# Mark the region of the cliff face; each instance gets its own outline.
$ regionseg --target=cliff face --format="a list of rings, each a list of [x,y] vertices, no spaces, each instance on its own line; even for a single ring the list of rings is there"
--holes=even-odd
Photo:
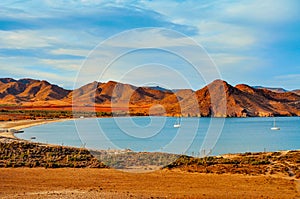
[[[204,116],[208,115],[217,116],[235,117],[258,116],[271,116],[275,115],[288,116],[295,116],[300,114],[300,96],[296,94],[291,92],[287,92],[283,93],[273,92],[267,89],[256,89],[247,85],[243,84],[238,85],[234,87],[230,85],[226,82],[221,80],[216,80],[204,88],[197,91],[196,92],[198,99],[201,112]],[[215,99],[213,101],[211,96]],[[225,112],[224,107],[226,110]]]
[[[0,104],[25,104],[29,102],[33,105],[50,104],[62,104],[70,106],[74,105],[83,106],[89,105],[92,106],[107,106],[128,107],[135,112],[138,110],[147,109],[148,114],[150,108],[155,115],[155,111],[162,112],[167,115],[202,116],[229,117],[264,116],[271,116],[275,115],[288,116],[300,116],[300,96],[297,91],[287,92],[274,92],[266,88],[256,88],[243,84],[236,85],[235,87],[222,80],[216,80],[201,89],[195,91],[188,89],[183,89],[174,91],[152,87],[138,87],[131,85],[110,81],[106,83],[94,82],[90,83],[72,91],[64,89],[56,85],[53,85],[46,81],[27,79],[16,80],[9,78],[2,78],[0,81]]]

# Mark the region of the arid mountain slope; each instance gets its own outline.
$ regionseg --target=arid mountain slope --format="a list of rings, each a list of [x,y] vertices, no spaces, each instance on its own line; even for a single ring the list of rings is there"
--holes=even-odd
[[[298,89],[296,90],[291,91],[296,94],[300,95],[300,89]]]
[[[222,80],[216,80],[201,89],[195,91],[188,89],[175,90],[174,92],[166,89],[153,87],[137,87],[129,84],[125,84],[112,81],[106,83],[94,82],[90,83],[72,91],[51,84],[46,81],[27,79],[16,80],[9,78],[0,79],[0,104],[14,104],[23,105],[30,102],[32,106],[51,103],[54,104],[59,103],[72,107],[72,106],[91,107],[95,106],[106,107],[118,107],[122,110],[127,110],[134,113],[171,115],[196,116],[235,117],[258,116],[300,116],[300,96],[294,92],[272,92],[271,90],[262,88],[259,89],[243,84],[238,85],[234,87]]]
[[[269,90],[273,92],[280,93],[289,92],[283,88],[273,88],[269,87],[257,86],[252,86],[253,88],[258,89],[265,89]]]
[[[72,99],[76,104],[85,103],[108,104],[118,105],[137,104],[135,103],[142,104],[147,104],[157,102],[163,99],[167,96],[173,93],[169,91],[165,91],[154,89],[147,87],[137,87],[127,84],[120,83],[112,81],[108,81],[110,82],[104,83],[94,82],[81,87],[71,92],[67,97],[68,99]]]
[[[221,80],[216,80],[207,86],[197,91],[196,92],[199,104],[200,112],[202,116],[229,117],[263,116],[271,116],[275,115],[288,116],[293,116],[300,115],[300,96],[297,95],[291,92],[281,93],[276,93],[266,89],[256,89],[244,84],[238,85],[234,87],[230,85],[226,82]]]
[[[11,78],[0,79],[0,102],[12,103],[33,102],[38,101],[61,100],[67,96],[71,92],[56,85],[53,85],[46,81],[35,80],[31,79],[25,79],[15,80]]]

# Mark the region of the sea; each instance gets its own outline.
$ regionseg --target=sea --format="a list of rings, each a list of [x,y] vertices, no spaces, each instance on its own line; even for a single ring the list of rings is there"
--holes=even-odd
[[[227,118],[186,118],[164,117],[156,117],[124,117],[102,118],[89,118],[69,120],[45,124],[24,129],[24,133],[15,135],[19,138],[36,142],[61,145],[65,146],[84,147],[88,149],[99,150],[119,150],[128,149],[138,152],[144,151],[151,152],[163,152],[196,156],[201,157],[209,155],[217,155],[233,153],[256,152],[300,149],[300,117],[275,117]],[[276,120],[276,126],[280,127],[280,130],[270,130]],[[174,124],[179,120],[180,124],[180,128],[174,128]]]

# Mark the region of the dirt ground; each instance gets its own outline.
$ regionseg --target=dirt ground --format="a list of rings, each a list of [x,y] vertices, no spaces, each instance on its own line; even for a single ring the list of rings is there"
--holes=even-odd
[[[162,170],[146,173],[131,173],[123,172],[112,169],[96,169],[86,168],[82,169],[68,168],[51,169],[39,168],[0,168],[0,198],[72,198],[81,198],[85,199],[94,198],[277,198],[283,199],[300,198],[300,181],[295,179],[273,175],[271,176],[265,175],[253,176],[237,174],[203,174],[195,172],[191,173],[179,169],[169,170]],[[20,121],[16,122],[1,123],[1,128],[13,128],[18,129],[38,124],[38,122],[29,122]],[[8,137],[14,135],[10,134]]]
[[[0,168],[0,198],[100,198],[273,198],[288,199],[300,197],[296,186],[299,183],[294,180],[265,176],[253,176],[221,174],[204,174],[183,172],[178,170],[170,171],[164,170],[148,173],[128,173],[110,169],[71,169],[73,168],[61,169],[27,168]]]

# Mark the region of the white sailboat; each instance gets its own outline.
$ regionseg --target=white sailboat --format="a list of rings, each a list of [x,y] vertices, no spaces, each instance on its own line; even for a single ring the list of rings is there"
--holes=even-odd
[[[174,128],[179,128],[181,125],[179,121],[179,117],[177,117],[177,119],[174,125],[173,124]]]
[[[273,127],[271,127],[271,130],[280,130],[280,127],[277,127],[276,124],[275,118],[274,116]]]

